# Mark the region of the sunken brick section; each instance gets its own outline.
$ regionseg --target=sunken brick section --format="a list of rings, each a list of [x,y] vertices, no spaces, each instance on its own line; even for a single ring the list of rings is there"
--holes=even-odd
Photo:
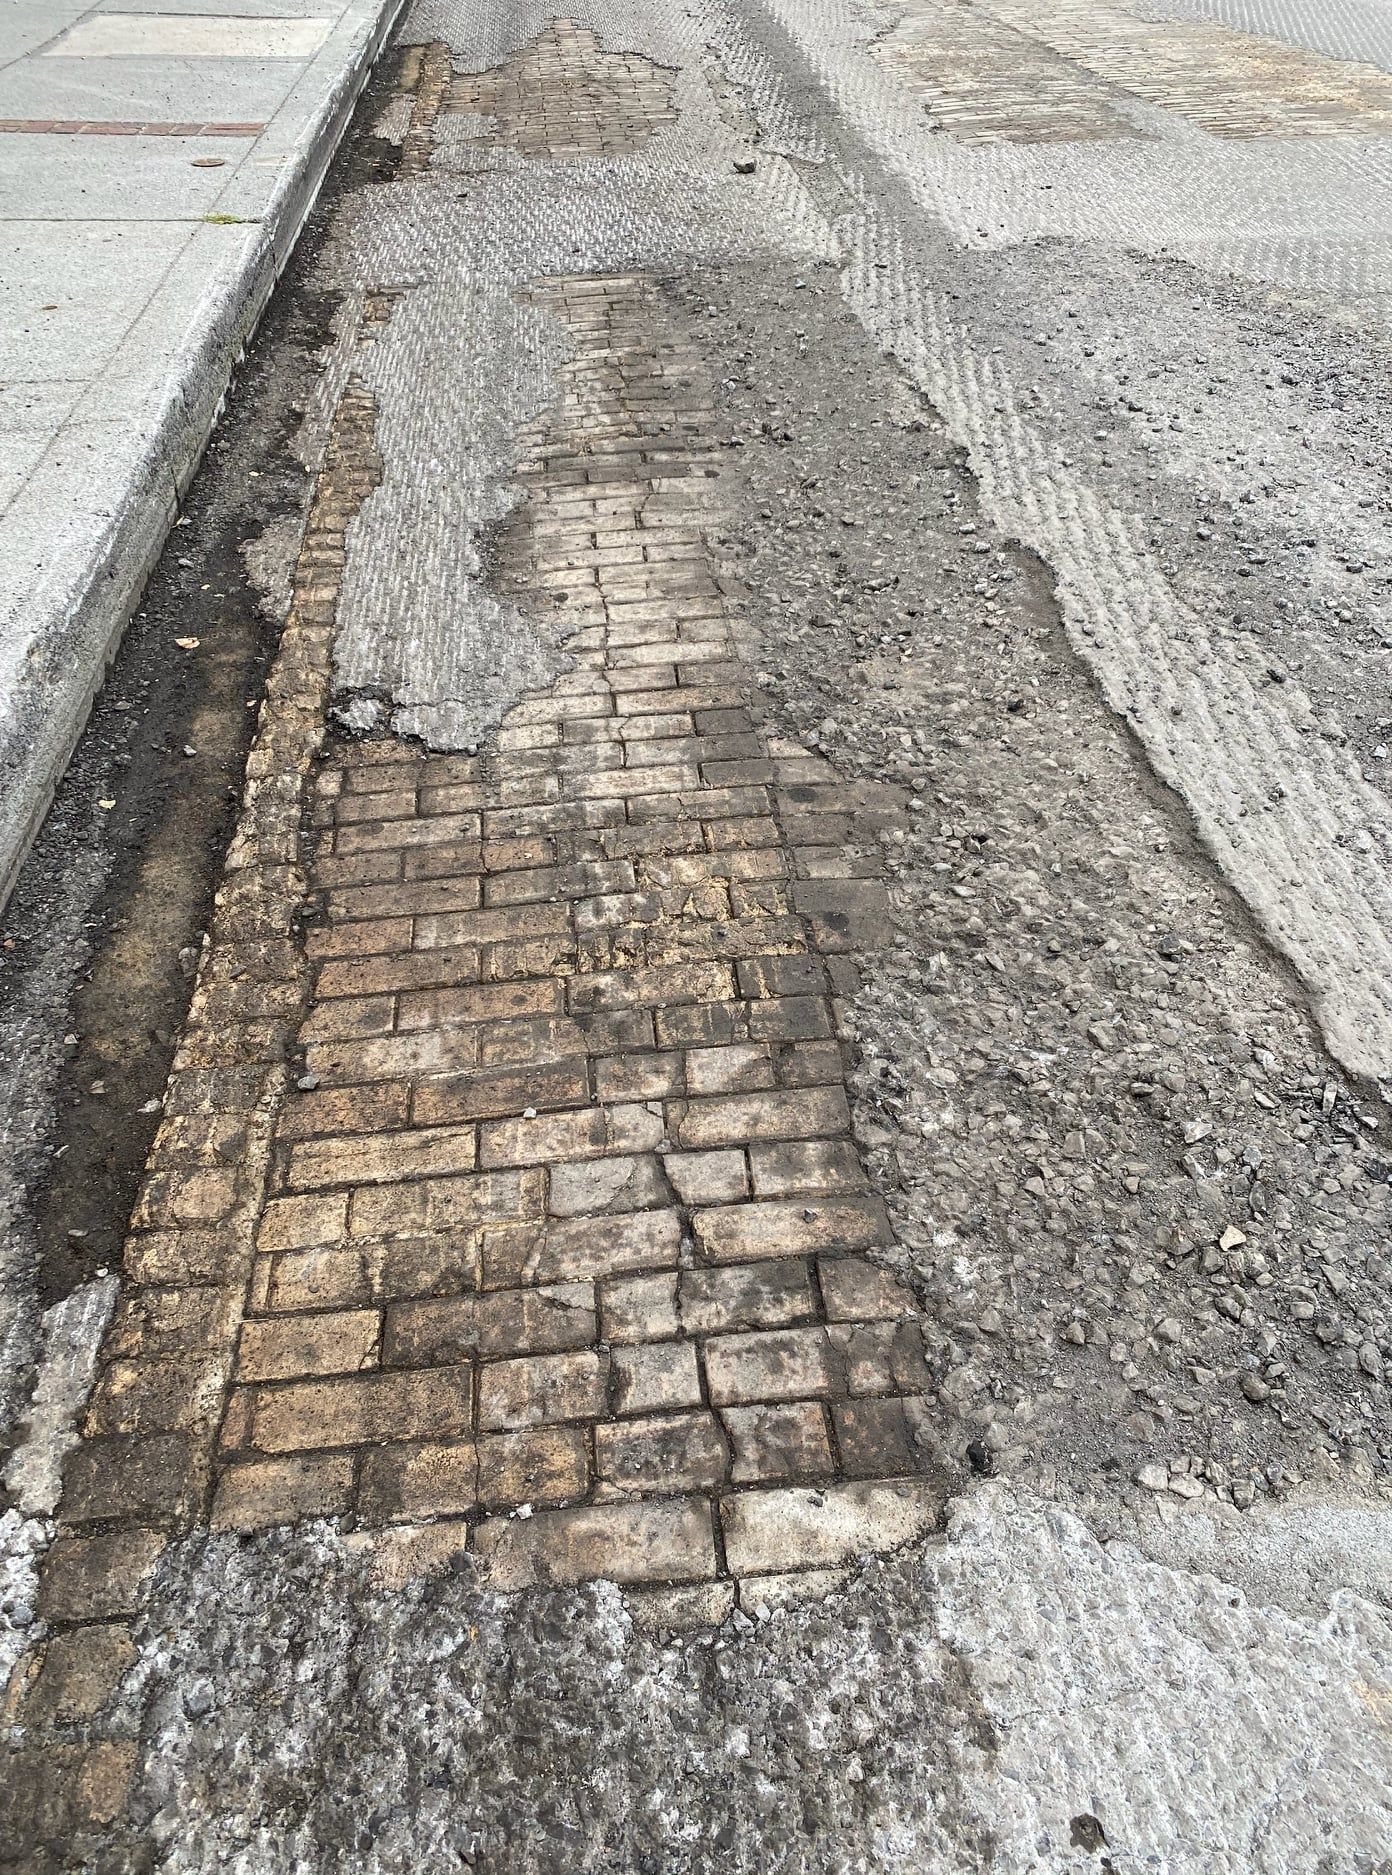
[[[482,74],[460,76],[451,84],[445,108],[450,113],[478,117],[487,142],[513,145],[523,156],[577,158],[625,154],[641,149],[658,126],[675,120],[672,75],[638,54],[606,52],[593,33],[567,18],[556,18],[506,62]]]
[[[421,46],[407,48],[403,55],[400,89],[412,99],[410,121],[402,143],[399,174],[403,179],[428,172],[434,151],[436,122],[447,95],[454,71],[448,47],[437,40]]]
[[[852,1143],[836,1008],[852,949],[884,935],[889,907],[872,854],[902,805],[889,790],[846,787],[825,763],[757,732],[705,538],[712,462],[691,359],[676,341],[655,346],[659,296],[640,279],[569,279],[534,289],[574,336],[563,410],[531,439],[522,506],[500,542],[499,583],[537,607],[565,606],[575,670],[509,712],[492,749],[476,758],[422,754],[393,741],[344,746],[320,771],[314,1002],[301,1032],[304,1072],[278,1123],[274,1174],[221,1442],[214,1523],[239,1527],[331,1513],[372,1525],[452,1518],[503,1587],[593,1575],[673,1583],[821,1568],[911,1534],[930,1514],[928,1488],[913,1479],[930,1378],[913,1298],[865,1255],[891,1240]]]
[[[7,1717],[23,1721],[23,1751],[12,1758],[0,1829],[15,1840],[72,1840],[120,1814],[139,1747],[105,1712],[135,1652],[129,1629],[169,1539],[206,1522],[215,1453],[273,1157],[274,1117],[284,1097],[287,1054],[296,1037],[308,983],[297,927],[307,884],[299,863],[304,799],[329,700],[332,635],[348,524],[379,476],[373,399],[355,375],[341,394],[295,572],[293,598],[248,761],[244,797],[189,1015],[165,1093],[165,1108],[125,1247],[122,1291],[78,1444],[65,1465],[58,1534],[42,1565],[39,1607],[48,1637],[18,1664],[10,1681]],[[391,311],[391,295],[368,295],[362,313],[358,344],[369,345]]]

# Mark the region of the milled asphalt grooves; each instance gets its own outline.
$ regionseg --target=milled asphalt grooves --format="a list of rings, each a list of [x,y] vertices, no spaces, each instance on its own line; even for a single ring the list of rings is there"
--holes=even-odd
[[[396,23],[405,0],[352,0],[340,13],[317,54],[305,67],[216,201],[216,217],[205,216],[119,344],[103,375],[122,382],[89,386],[127,416],[125,459],[95,463],[91,489],[69,485],[80,471],[59,469],[43,489],[41,467],[5,517],[0,554],[0,905],[5,904],[83,729],[94,699],[212,433],[233,371],[294,248],[365,82]]]

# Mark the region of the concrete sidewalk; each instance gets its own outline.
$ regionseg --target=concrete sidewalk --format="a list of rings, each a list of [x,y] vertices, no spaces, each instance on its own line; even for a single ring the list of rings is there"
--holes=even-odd
[[[93,697],[199,460],[238,357],[294,244],[363,83],[398,13],[401,0],[240,0],[236,17],[184,0],[155,14],[52,0],[11,0],[0,41],[0,206],[6,257],[0,283],[0,902],[2,906],[83,726]]]

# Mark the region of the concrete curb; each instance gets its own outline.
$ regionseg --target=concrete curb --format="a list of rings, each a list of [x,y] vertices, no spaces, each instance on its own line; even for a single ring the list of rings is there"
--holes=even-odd
[[[110,512],[92,525],[75,572],[71,558],[47,591],[40,580],[23,660],[0,720],[0,911],[4,907],[88,719],[92,705],[215,427],[233,373],[296,243],[372,68],[402,13],[406,0],[355,0],[303,73],[255,146],[262,174],[268,157],[280,159],[269,198],[242,172],[232,179],[216,210],[254,223],[199,226],[119,349],[106,378],[139,377],[145,332],[182,330],[185,342],[178,362],[158,386],[147,410],[114,409],[113,416],[143,432],[143,443]]]

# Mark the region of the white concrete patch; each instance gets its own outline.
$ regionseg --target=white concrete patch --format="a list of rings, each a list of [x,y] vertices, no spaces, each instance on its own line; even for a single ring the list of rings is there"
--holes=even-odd
[[[60,1497],[62,1461],[78,1440],[76,1421],[91,1387],[101,1340],[111,1315],[119,1283],[114,1276],[104,1276],[84,1285],[44,1313],[44,1351],[22,1438],[5,1468],[4,1479],[20,1510],[30,1514],[52,1514]]]
[[[334,23],[331,18],[254,18],[212,15],[106,14],[92,15],[76,24],[42,55],[46,57],[124,58],[128,57],[292,59],[308,60],[323,46]]]
[[[35,1616],[40,1561],[52,1537],[52,1527],[44,1520],[25,1516],[11,1508],[0,1515],[0,1694],[6,1689],[17,1661],[26,1649]]]
[[[991,1486],[950,1506],[947,1542],[926,1557],[939,1634],[962,1666],[973,1702],[991,1728],[994,1748],[967,1760],[965,1793],[995,1845],[994,1869],[1006,1871],[1094,1869],[1086,1817],[1100,1821],[1111,1866],[1124,1874],[1162,1868],[1170,1875],[1291,1875],[1299,1871],[1372,1869],[1392,1839],[1392,1627],[1386,1611],[1341,1588],[1314,1618],[1252,1603],[1229,1579],[1148,1563],[1125,1543],[1100,1544],[1076,1517]]]

